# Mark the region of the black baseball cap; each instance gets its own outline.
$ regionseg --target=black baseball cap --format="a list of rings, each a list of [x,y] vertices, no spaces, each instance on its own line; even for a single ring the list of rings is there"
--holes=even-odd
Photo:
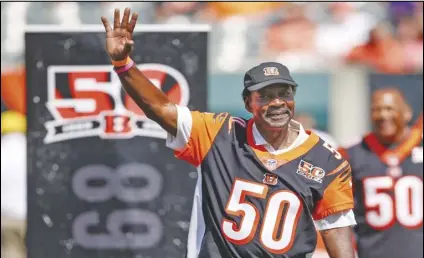
[[[244,77],[244,87],[250,91],[254,91],[271,85],[278,84],[284,84],[293,86],[298,87],[297,83],[293,80],[287,67],[280,63],[272,62],[266,62],[254,67],[247,71]]]

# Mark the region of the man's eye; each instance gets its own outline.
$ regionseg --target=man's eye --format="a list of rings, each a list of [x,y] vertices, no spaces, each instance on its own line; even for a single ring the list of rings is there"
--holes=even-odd
[[[285,93],[283,94],[282,94],[278,97],[288,99],[293,97],[291,93]]]
[[[260,99],[265,100],[271,99],[271,97],[269,96],[260,96]]]

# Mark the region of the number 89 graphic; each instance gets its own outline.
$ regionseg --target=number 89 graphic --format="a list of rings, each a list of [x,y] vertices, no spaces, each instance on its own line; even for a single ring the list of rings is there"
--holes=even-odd
[[[82,200],[92,203],[104,202],[114,198],[122,202],[133,204],[141,202],[149,202],[158,197],[162,189],[163,180],[161,174],[153,167],[147,164],[133,163],[118,166],[116,170],[104,165],[90,165],[82,167],[76,171],[72,181],[73,192]],[[115,210],[106,216],[106,225],[107,233],[91,233],[89,228],[97,226],[100,222],[100,214],[96,211],[87,211],[80,214],[74,219],[72,230],[73,236],[77,244],[85,248],[98,249],[122,249],[126,248],[135,249],[142,249],[151,248],[157,245],[162,237],[163,233],[163,225],[158,215],[150,211],[133,208],[122,210]],[[128,234],[122,230],[127,225],[143,225],[148,229],[141,233],[134,233]],[[127,186],[124,182],[131,178],[137,178],[145,180],[147,183],[142,187]],[[102,185],[92,186],[92,182],[100,180],[106,182]]]

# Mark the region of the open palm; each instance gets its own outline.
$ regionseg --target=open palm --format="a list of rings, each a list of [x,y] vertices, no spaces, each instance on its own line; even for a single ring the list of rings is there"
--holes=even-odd
[[[123,60],[128,56],[132,49],[134,44],[133,37],[133,33],[136,23],[138,17],[138,13],[133,13],[129,22],[129,19],[131,11],[130,8],[125,8],[124,14],[122,18],[122,23],[120,20],[120,10],[115,8],[114,17],[114,22],[113,31],[106,17],[101,17],[102,22],[105,28],[106,34],[106,50],[111,59],[116,61]]]

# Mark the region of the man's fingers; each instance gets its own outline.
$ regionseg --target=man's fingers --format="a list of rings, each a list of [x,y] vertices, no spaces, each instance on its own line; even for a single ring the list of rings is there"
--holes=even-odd
[[[116,8],[114,14],[114,28],[113,28],[114,30],[118,28],[120,28],[120,12],[119,8]]]
[[[130,39],[132,39],[132,35],[138,18],[138,13],[133,13],[130,21],[128,26],[127,27],[128,33],[129,31]]]
[[[124,13],[121,24],[121,28],[123,29],[127,29],[128,22],[130,14],[130,10],[131,12],[130,8],[125,8]]]
[[[110,32],[112,29],[106,17],[102,16],[101,19],[104,26],[106,32]]]

